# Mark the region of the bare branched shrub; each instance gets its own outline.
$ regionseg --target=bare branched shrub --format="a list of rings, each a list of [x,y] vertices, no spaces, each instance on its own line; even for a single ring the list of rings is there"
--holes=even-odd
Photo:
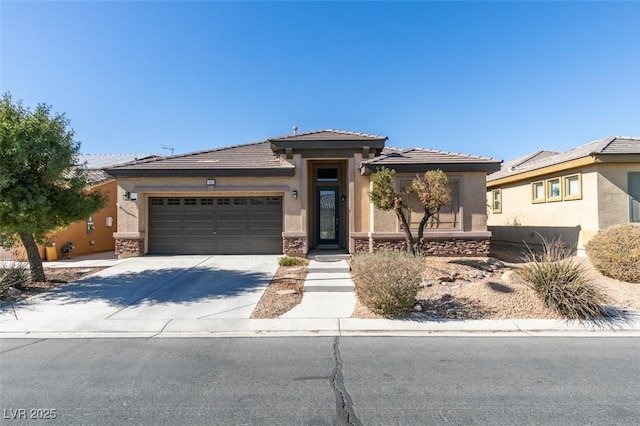
[[[601,231],[587,243],[586,248],[587,253],[595,268],[604,275],[622,281],[633,283],[640,283],[640,224],[623,224],[608,228]]]
[[[356,293],[360,301],[372,311],[386,317],[394,317],[411,310],[415,302],[416,296],[419,290],[425,264],[423,257],[411,255],[403,252],[383,251],[374,253],[361,253],[352,257],[351,266],[356,289]]]
[[[543,238],[543,247],[542,252],[534,253],[531,248],[525,256],[526,263],[521,274],[527,282],[536,292],[547,307],[554,310],[567,319],[583,320],[588,319],[599,319],[609,316],[604,306],[607,302],[606,297],[595,288],[590,282],[585,268],[579,264],[572,254],[573,250],[569,249],[559,240],[548,241]]]

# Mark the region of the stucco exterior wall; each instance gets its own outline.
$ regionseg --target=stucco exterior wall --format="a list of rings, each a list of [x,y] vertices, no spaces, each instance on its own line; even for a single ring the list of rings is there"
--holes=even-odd
[[[592,165],[579,168],[570,169],[530,179],[501,186],[502,200],[502,213],[497,213],[489,208],[488,226],[493,235],[494,240],[521,244],[525,242],[531,245],[538,245],[541,241],[539,234],[549,240],[559,238],[569,245],[574,246],[581,252],[589,237],[598,231],[598,176],[596,166]],[[582,199],[553,201],[534,203],[532,199],[532,183],[575,174],[580,172]],[[497,188],[492,188],[487,191],[487,204],[492,205],[492,190]]]
[[[628,176],[628,172],[640,172],[640,163],[602,163],[597,165],[598,174],[598,191],[599,203],[598,207],[599,229],[604,229],[613,225],[630,222],[630,217],[629,213]]]
[[[451,229],[439,228],[425,228],[425,233],[439,233],[448,231],[477,232],[485,232],[487,229],[486,194],[486,174],[483,172],[467,172],[463,173],[448,173],[447,176],[452,180],[457,180],[459,183],[459,218],[460,224]],[[370,206],[373,210],[373,228],[370,232],[401,232],[397,218],[393,211],[385,212]],[[412,180],[416,175],[413,173],[397,173],[396,178],[398,190],[400,181]],[[414,216],[423,214],[413,213]]]

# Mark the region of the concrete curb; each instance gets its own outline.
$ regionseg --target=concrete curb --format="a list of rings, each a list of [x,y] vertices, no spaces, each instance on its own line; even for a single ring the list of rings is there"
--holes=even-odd
[[[7,320],[0,322],[0,338],[81,338],[130,337],[159,338],[190,337],[333,336],[537,336],[640,337],[640,319],[635,319],[620,323],[583,323],[554,320],[509,319],[505,320],[430,320],[426,321],[337,318],[319,318],[315,319],[183,319],[134,320],[50,321]]]

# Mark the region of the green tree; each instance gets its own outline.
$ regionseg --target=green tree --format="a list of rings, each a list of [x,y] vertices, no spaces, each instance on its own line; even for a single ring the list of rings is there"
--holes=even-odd
[[[419,251],[421,249],[424,236],[424,228],[429,219],[438,212],[444,206],[451,202],[451,185],[445,173],[440,170],[427,171],[423,176],[417,176],[413,181],[411,187],[411,191],[416,194],[424,210],[424,214],[419,224],[417,246]]]
[[[33,111],[23,106],[21,101],[14,103],[10,94],[6,92],[0,100],[0,240],[3,246],[10,248],[19,240],[24,245],[30,266],[32,279],[36,281],[45,281],[45,276],[36,243],[42,242],[46,234],[89,216],[106,205],[106,198],[99,191],[91,192],[86,191],[87,183],[84,173],[76,164],[80,143],[73,140],[74,132],[64,114],[52,113],[51,107],[40,103]]]
[[[451,202],[451,187],[448,179],[443,171],[437,170],[427,171],[423,176],[416,176],[410,185],[397,191],[395,183],[395,171],[383,167],[374,173],[371,178],[372,186],[369,196],[375,207],[384,211],[393,210],[400,223],[400,227],[404,233],[408,252],[415,255],[421,249],[424,236],[424,228],[430,217],[437,213],[442,207]],[[424,214],[418,226],[418,240],[415,244],[404,210],[407,206],[407,200],[410,194],[415,194],[424,210]]]
[[[374,206],[379,209],[385,211],[389,211],[393,210],[400,223],[400,227],[404,233],[408,252],[415,255],[415,250],[413,237],[407,220],[404,211],[409,188],[404,188],[399,191],[396,190],[395,179],[396,171],[383,167],[371,175],[371,179],[372,185],[369,194],[370,199]]]

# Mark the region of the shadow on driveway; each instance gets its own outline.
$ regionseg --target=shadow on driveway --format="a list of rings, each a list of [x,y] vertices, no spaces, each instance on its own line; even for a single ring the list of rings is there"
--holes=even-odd
[[[159,270],[148,270],[137,272],[125,272],[109,276],[101,276],[93,275],[55,289],[41,296],[41,300],[57,300],[63,304],[102,300],[114,306],[133,306],[137,304],[178,303],[193,302],[209,299],[218,299],[244,295],[261,290],[269,284],[273,274],[222,269],[172,268]]]

